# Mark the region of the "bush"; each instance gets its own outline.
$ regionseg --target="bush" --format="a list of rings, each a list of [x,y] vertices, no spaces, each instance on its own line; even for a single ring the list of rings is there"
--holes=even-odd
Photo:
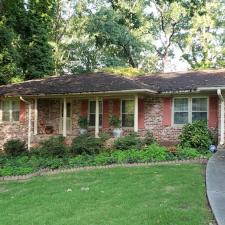
[[[178,148],[177,155],[179,160],[180,159],[193,159],[201,156],[201,155],[198,151],[197,149],[191,148]]]
[[[100,138],[96,138],[87,134],[83,135],[79,135],[81,136],[75,138],[74,139],[70,148],[70,152],[75,155],[86,154],[90,155],[97,154],[100,152],[103,146],[103,140]]]
[[[210,130],[208,129],[207,124],[205,121],[196,121],[191,124],[187,124],[183,127],[182,132],[182,133],[179,137],[180,142],[180,146],[184,148],[187,147],[191,148],[195,148],[199,150],[205,150],[205,152],[208,148],[213,142],[213,136]]]
[[[42,142],[40,147],[37,149],[38,153],[42,156],[59,157],[64,157],[66,155],[67,151],[67,149],[64,143],[64,137],[62,136],[58,136],[60,137],[52,137],[47,140],[46,140]]]
[[[156,141],[152,132],[153,131],[148,130],[147,131],[144,138],[142,142],[144,146],[145,145],[150,145],[154,143]]]
[[[166,147],[160,146],[157,144],[153,144],[151,145],[150,145],[145,149],[142,152],[141,161],[144,162],[149,162],[160,161],[164,161],[168,159],[168,149],[167,151]]]
[[[19,139],[12,139],[10,140],[9,140],[5,143],[3,147],[5,152],[8,156],[15,156],[13,157],[17,156],[27,153],[27,148],[25,143],[26,142]]]
[[[121,137],[115,140],[114,145],[114,149],[121,150],[138,149],[140,149],[142,144],[141,145],[141,141],[140,139],[136,133],[131,133],[126,136],[122,137]]]

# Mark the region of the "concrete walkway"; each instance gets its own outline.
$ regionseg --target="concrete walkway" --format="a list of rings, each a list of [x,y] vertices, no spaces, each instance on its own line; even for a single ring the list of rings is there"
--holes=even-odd
[[[218,225],[225,225],[225,150],[220,150],[222,151],[218,151],[213,157],[212,156],[208,162],[206,172],[206,182],[207,194],[209,201],[210,204]]]

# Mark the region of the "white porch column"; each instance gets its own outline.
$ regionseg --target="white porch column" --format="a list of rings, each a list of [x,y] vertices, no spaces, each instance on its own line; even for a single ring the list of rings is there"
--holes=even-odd
[[[135,95],[134,100],[134,132],[138,132],[138,95]]]
[[[100,98],[96,97],[96,103],[95,118],[95,137],[98,138],[99,136],[98,137],[99,133],[99,99]]]
[[[67,104],[66,99],[64,96],[63,103],[63,136],[66,137],[67,133]]]
[[[37,132],[38,128],[38,109],[37,102],[37,98],[35,98],[34,103],[34,135],[37,135],[38,131]]]
[[[224,99],[221,92],[221,89],[217,89],[217,95],[219,96],[220,102],[220,145],[223,145],[224,143]]]

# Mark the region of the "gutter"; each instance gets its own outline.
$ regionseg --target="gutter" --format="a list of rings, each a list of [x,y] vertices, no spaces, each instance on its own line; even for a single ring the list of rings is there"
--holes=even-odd
[[[220,118],[221,116],[220,121],[220,145],[223,145],[224,143],[224,97],[222,96],[221,89],[217,89],[217,94],[220,100]]]
[[[54,94],[48,93],[50,94],[37,94],[25,95],[23,94],[24,97],[28,97],[49,96],[64,96],[68,95],[73,96],[88,95],[99,94],[97,95],[106,94],[118,94],[125,93],[129,94],[145,92],[153,94],[158,94],[158,92],[150,89],[136,89],[132,90],[128,90],[112,91],[92,92],[88,92],[70,93]],[[8,97],[15,97],[19,95],[4,95],[3,93],[3,96]]]
[[[26,100],[21,96],[20,95],[20,100],[27,104],[28,104],[28,134],[27,141],[28,149],[30,152],[31,144],[31,102],[30,102]]]

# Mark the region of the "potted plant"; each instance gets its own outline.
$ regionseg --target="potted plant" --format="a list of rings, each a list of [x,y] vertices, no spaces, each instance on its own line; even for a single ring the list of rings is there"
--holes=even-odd
[[[113,135],[116,139],[117,138],[122,136],[121,121],[119,117],[115,116],[111,116],[110,119],[109,123],[111,124],[109,125],[113,127]]]
[[[80,134],[83,135],[81,134],[86,134],[87,133],[88,121],[87,117],[80,117],[78,121],[78,124],[80,128]]]

